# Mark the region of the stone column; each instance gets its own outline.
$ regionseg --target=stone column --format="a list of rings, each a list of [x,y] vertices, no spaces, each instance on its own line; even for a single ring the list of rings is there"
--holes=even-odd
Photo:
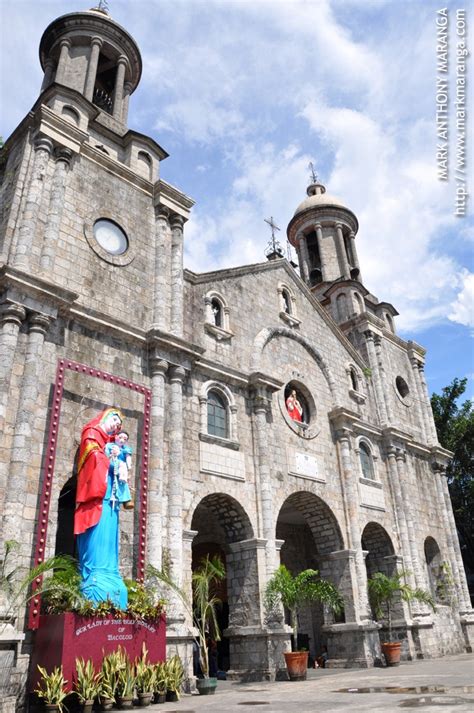
[[[349,235],[350,241],[352,258],[353,262],[353,266],[358,269],[359,269],[359,273],[357,279],[358,281],[362,282],[362,279],[360,271],[360,266],[358,258],[357,251],[355,245],[355,235],[354,231],[350,231]]]
[[[55,82],[59,84],[64,84],[65,77],[66,77],[69,60],[69,49],[71,46],[71,40],[66,38],[60,42],[60,53],[56,73]]]
[[[350,279],[350,268],[346,253],[342,225],[341,223],[336,223],[337,241],[337,246],[339,254],[340,262],[340,267],[342,275],[345,279]]]
[[[117,65],[117,69],[114,92],[113,105],[113,117],[120,122],[122,118],[122,112],[124,88],[125,73],[127,62],[126,56],[122,55],[118,58]]]
[[[85,98],[92,102],[97,72],[98,63],[100,52],[103,42],[102,38],[95,36],[91,38],[91,48],[88,63],[84,89],[84,94]]]
[[[448,486],[446,475],[440,475],[441,490],[443,497],[442,505],[444,505],[445,509],[447,524],[447,536],[453,567],[453,572],[460,605],[463,609],[463,613],[472,613],[472,609],[464,566],[460,549],[458,536]]]
[[[180,215],[173,213],[170,220],[172,234],[171,235],[171,303],[170,326],[170,332],[178,336],[182,336],[183,328],[183,231],[184,219]]]
[[[326,264],[325,255],[323,249],[323,240],[322,227],[320,223],[315,224],[315,228],[317,239],[318,248],[320,259],[320,267],[323,281],[327,280],[326,269]]]
[[[438,444],[438,438],[433,416],[427,385],[424,373],[424,364],[420,361],[418,368],[419,377],[421,388],[421,392],[424,397],[424,406],[428,431],[428,435],[432,444]]]
[[[376,362],[378,366],[379,380],[382,386],[388,383],[385,372],[382,350],[382,340],[380,335],[376,334],[374,337],[374,341],[376,358]],[[381,389],[385,405],[385,410],[387,415],[387,419],[390,424],[392,421],[392,415],[390,405],[390,400],[389,400],[386,387]]]
[[[23,513],[28,506],[36,506],[36,493],[33,497],[35,502],[29,502],[28,484],[30,472],[34,471],[35,484],[39,477],[39,466],[34,461],[43,445],[34,430],[34,424],[39,407],[38,402],[40,375],[43,370],[42,355],[45,336],[51,320],[46,316],[39,314],[32,314],[29,319],[24,371],[21,384],[13,438],[3,520],[3,531],[4,539],[17,539],[20,531],[25,536],[25,529]],[[22,545],[30,547],[34,524],[32,521],[27,529],[29,538],[22,538]],[[46,407],[46,403],[40,405],[43,411]],[[28,549],[24,549],[22,554],[28,554]]]
[[[21,305],[15,304],[4,304],[0,306],[0,417],[0,431],[4,433],[6,410],[8,400],[10,383],[14,362],[14,358],[17,345],[19,331],[22,323],[26,316],[26,311]],[[2,491],[1,484],[0,491]]]
[[[169,330],[170,298],[170,281],[169,277],[170,269],[170,249],[171,243],[169,217],[169,211],[165,206],[158,205],[155,209],[155,270],[153,308],[153,324],[159,329],[165,331]]]
[[[43,80],[41,87],[41,93],[48,88],[52,82],[55,68],[55,64],[53,59],[50,58],[45,61],[45,68]]]
[[[307,245],[305,235],[300,235],[298,243],[298,252],[299,264],[302,278],[308,285],[310,281],[310,272],[309,257]]]
[[[341,428],[336,434],[343,485],[343,494],[349,537],[349,548],[354,550],[354,558],[356,578],[356,590],[358,594],[358,601],[354,602],[357,619],[366,619],[371,618],[367,589],[367,576],[361,540],[361,533],[359,523],[359,503],[358,480],[357,475],[354,471],[351,453],[350,428]]]
[[[386,406],[383,389],[381,382],[377,356],[374,343],[375,335],[371,330],[366,330],[364,334],[366,341],[366,345],[369,363],[372,374],[375,392],[376,400],[381,423],[386,425],[388,422]]]
[[[168,368],[168,363],[162,359],[150,358],[150,367],[152,399],[151,416],[151,438],[148,498],[147,558],[149,563],[161,571],[162,565],[162,508],[164,463],[163,458],[164,436],[164,425],[165,375]]]
[[[430,432],[430,428],[427,422],[423,391],[419,377],[419,360],[414,356],[410,356],[410,362],[412,367],[413,377],[413,381],[415,388],[415,394],[418,406],[419,420],[423,440],[427,443],[431,443]]]
[[[262,389],[258,389],[253,398],[253,411],[255,442],[257,458],[258,484],[257,501],[260,500],[261,520],[261,529],[263,537],[267,542],[266,547],[266,574],[268,579],[272,576],[278,565],[275,547],[275,527],[273,513],[273,496],[271,484],[271,475],[268,452],[267,413],[269,406],[269,399]]]
[[[408,473],[406,465],[406,453],[400,448],[396,450],[396,460],[398,476],[400,482],[407,528],[410,553],[415,585],[416,588],[427,589],[427,583],[422,571],[419,558],[417,543],[417,539],[414,526],[412,510],[412,502],[408,480]],[[426,605],[420,604],[416,600],[412,602],[411,607],[414,614],[420,614],[426,611]]]
[[[53,142],[48,138],[39,136],[34,143],[34,156],[30,182],[27,188],[26,201],[20,220],[20,224],[17,242],[13,258],[13,266],[19,269],[28,270],[30,263],[30,254],[36,228],[39,210],[41,205],[43,192],[45,184],[44,179],[47,169],[48,160],[53,150]]]
[[[124,82],[124,91],[122,111],[122,124],[127,125],[129,105],[130,96],[133,86],[131,82]]]
[[[170,574],[174,582],[181,586],[182,578],[182,519],[183,497],[183,396],[182,392],[185,373],[183,367],[175,366],[170,369],[170,393],[168,419],[169,455],[168,480],[168,546],[170,557]]]
[[[405,508],[397,464],[397,449],[393,446],[389,446],[386,451],[390,483],[395,502],[395,516],[399,532],[401,547],[401,552],[403,559],[403,569],[408,572],[407,578],[410,586],[415,587],[415,582],[413,572],[411,557],[411,552],[407,524],[405,514]]]
[[[44,236],[40,262],[40,268],[46,272],[53,270],[55,255],[58,243],[61,223],[64,207],[64,202],[67,179],[67,174],[72,156],[72,152],[68,149],[64,148],[59,148],[55,150],[56,160],[55,169],[52,181],[50,199],[47,218],[47,224]]]

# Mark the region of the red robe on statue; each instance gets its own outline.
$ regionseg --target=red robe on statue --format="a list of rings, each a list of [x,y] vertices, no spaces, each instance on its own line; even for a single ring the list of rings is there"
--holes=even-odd
[[[102,503],[107,487],[107,478],[110,462],[104,451],[105,445],[114,439],[108,436],[99,425],[110,411],[116,411],[116,409],[107,409],[85,425],[82,431],[78,464],[78,476],[76,496],[76,506],[74,522],[74,534],[77,535],[82,533],[99,522],[102,511]]]

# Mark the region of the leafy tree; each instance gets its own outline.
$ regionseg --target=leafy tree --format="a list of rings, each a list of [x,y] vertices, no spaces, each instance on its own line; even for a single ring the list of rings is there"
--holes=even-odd
[[[431,404],[439,440],[441,445],[454,453],[453,458],[448,467],[447,472],[449,488],[465,566],[470,572],[474,573],[474,466],[473,460],[474,446],[474,405],[470,399],[459,405],[458,401],[465,392],[468,378],[459,379],[455,378],[449,386],[443,388],[442,395],[433,394],[431,398]]]

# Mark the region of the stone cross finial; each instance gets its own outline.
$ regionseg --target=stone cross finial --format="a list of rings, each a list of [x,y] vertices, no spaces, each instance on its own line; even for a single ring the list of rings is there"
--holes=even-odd
[[[108,0],[99,0],[98,4],[97,5],[94,9],[98,10],[105,13],[108,13],[109,8],[108,7]]]
[[[280,228],[275,224],[273,216],[271,216],[270,219],[264,219],[264,223],[265,222],[271,227],[272,235],[272,240],[275,240],[276,236],[275,235],[275,231],[280,231]]]
[[[277,242],[275,231],[280,231],[280,228],[276,224],[272,215],[269,219],[263,219],[270,227],[272,232],[272,237],[265,251],[265,255],[270,259],[273,259],[277,257],[283,257],[283,251],[278,241]]]

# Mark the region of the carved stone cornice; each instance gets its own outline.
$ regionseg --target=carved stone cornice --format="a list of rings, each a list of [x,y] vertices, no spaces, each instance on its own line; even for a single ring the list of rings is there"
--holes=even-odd
[[[42,314],[54,318],[59,314],[69,313],[73,304],[78,299],[78,294],[72,291],[59,286],[47,280],[4,264],[0,269],[0,282],[1,302],[18,304],[29,311]]]

